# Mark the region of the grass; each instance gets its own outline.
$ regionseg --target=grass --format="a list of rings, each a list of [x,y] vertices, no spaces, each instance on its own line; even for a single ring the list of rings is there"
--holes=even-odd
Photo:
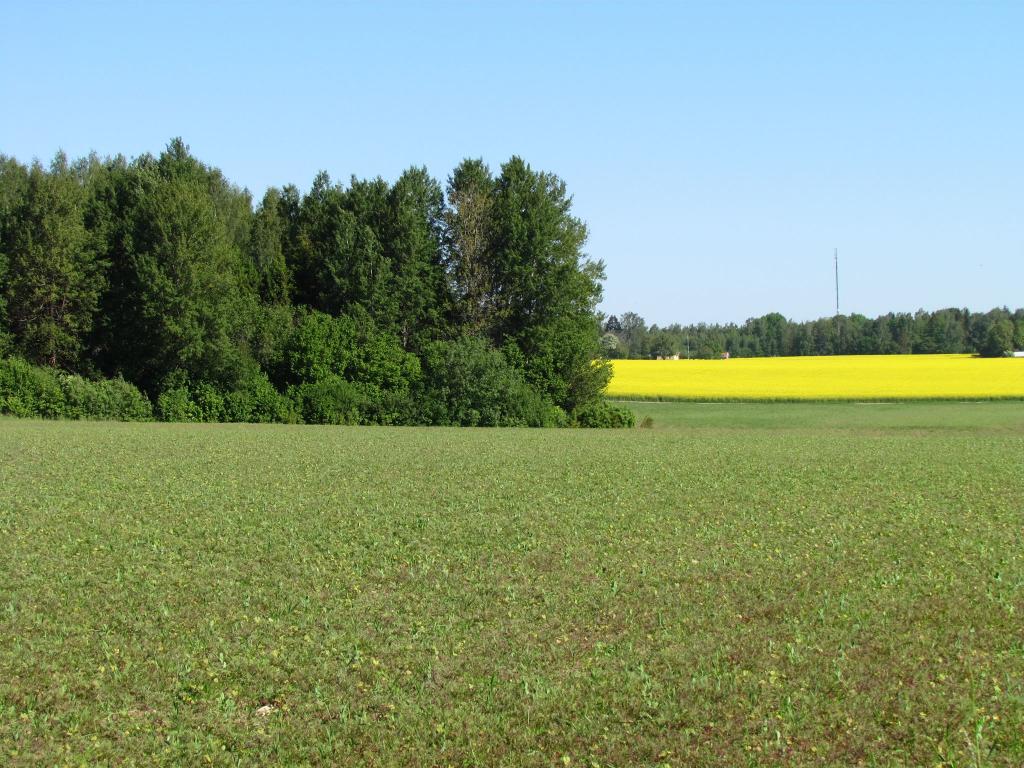
[[[1024,400],[1024,360],[1007,358],[988,359],[962,355],[871,355],[804,357],[743,358],[729,360],[612,360],[614,374],[608,390],[613,397],[636,400],[690,401],[752,401],[775,402],[824,401],[867,401]]]
[[[900,431],[933,431],[948,432],[1024,434],[1024,404],[1003,402],[981,402],[977,403],[945,402],[826,403],[814,402],[773,404],[756,402],[692,403],[664,401],[626,401],[619,403],[634,411],[638,423],[645,417],[651,417],[655,429],[677,429],[710,428],[730,430],[788,430],[801,429],[812,430],[819,435],[835,430],[882,434],[890,434]]]
[[[620,431],[430,429],[80,423],[0,420],[0,760],[6,765],[479,765],[598,766],[873,765],[1019,766],[1024,758],[1024,406],[1015,403],[876,406],[717,406],[651,403],[636,409],[655,418],[655,429]]]

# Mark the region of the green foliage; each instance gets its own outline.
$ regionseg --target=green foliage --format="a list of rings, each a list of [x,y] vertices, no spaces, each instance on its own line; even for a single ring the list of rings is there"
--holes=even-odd
[[[404,350],[418,349],[429,340],[446,335],[446,319],[450,307],[442,252],[444,195],[440,185],[428,175],[426,168],[410,168],[402,174],[390,191],[388,202],[388,220],[383,242],[385,254],[393,270],[393,292],[400,310],[395,319],[394,329]]]
[[[357,384],[356,387],[365,399],[360,409],[360,423],[370,425],[405,425],[417,423],[417,404],[413,402],[411,390],[405,388],[395,389],[387,389],[371,384]]]
[[[283,381],[290,383],[312,382],[334,375],[341,376],[353,366],[356,356],[356,344],[357,330],[355,322],[347,317],[333,317],[320,311],[311,311],[301,315],[283,349]]]
[[[316,178],[309,193],[300,201],[290,197],[285,202],[288,216],[293,222],[283,247],[291,274],[294,303],[332,314],[361,311],[386,327],[393,326],[398,308],[392,285],[392,265],[384,256],[381,240],[387,215],[387,185],[381,180],[373,182],[354,182],[349,190],[332,185],[327,174],[321,173]]]
[[[484,323],[497,347],[513,344],[518,348],[526,378],[555,403],[569,412],[597,400],[609,377],[608,367],[591,365],[600,354],[599,329],[594,313],[601,294],[604,264],[586,260],[582,250],[588,234],[585,225],[571,214],[571,201],[563,181],[552,174],[534,171],[516,156],[503,166],[496,182],[488,230],[491,289],[489,318]]]
[[[620,350],[622,345],[615,333],[607,332],[602,335],[600,340],[602,356],[608,359],[612,359],[620,356]]]
[[[81,376],[65,384],[84,413],[92,395],[82,388],[98,374],[123,378],[155,399],[157,416],[166,420],[294,421],[300,419],[385,424],[433,423],[558,424],[567,422],[566,412],[600,400],[607,378],[593,312],[600,294],[601,266],[583,258],[586,229],[573,215],[564,183],[513,158],[495,179],[482,161],[466,160],[453,173],[446,192],[423,168],[410,168],[392,185],[380,178],[335,184],[321,172],[305,196],[292,186],[269,189],[254,210],[250,194],[230,184],[220,171],[197,160],[180,139],[173,139],[159,156],[86,158],[71,165],[60,155],[49,170],[0,157],[0,355],[12,346],[23,355]],[[437,361],[450,355],[451,371],[442,376]],[[435,366],[425,380],[422,366]]]
[[[248,197],[228,185],[218,173],[197,162],[177,140],[156,160],[143,157],[134,164],[121,182],[129,186],[118,201],[123,230],[116,234],[106,323],[101,338],[108,369],[121,370],[132,380],[150,391],[172,370],[183,369],[192,378],[230,388],[248,371],[247,326],[248,311],[246,271],[238,240],[248,236],[248,226],[239,220],[238,208]]]
[[[263,372],[252,375],[243,381],[238,388],[224,395],[225,421],[253,423],[297,423],[300,417],[292,401],[278,392]]]
[[[658,331],[650,335],[649,344],[649,353],[652,358],[666,358],[679,354],[677,342],[672,336],[664,331]]]
[[[199,421],[208,422],[225,422],[227,414],[224,395],[208,382],[201,382],[190,389],[191,400],[199,411]]]
[[[999,318],[991,324],[986,335],[984,346],[981,351],[984,356],[991,357],[999,357],[1009,354],[1013,349],[1013,343],[1014,327],[1012,321],[1007,318]]]
[[[133,385],[121,378],[92,381],[77,375],[60,375],[59,380],[64,398],[64,405],[62,414],[63,418],[129,421],[150,421],[153,417],[152,403]]]
[[[10,331],[7,307],[10,253],[14,245],[14,235],[21,225],[15,213],[24,207],[28,184],[28,170],[14,159],[0,154],[0,359],[10,355],[13,345],[13,338]]]
[[[252,271],[252,281],[262,301],[273,305],[286,303],[289,299],[290,287],[290,280],[284,252],[284,241],[286,234],[286,222],[282,216],[282,195],[277,189],[271,188],[266,193],[260,205],[254,213],[247,246],[250,267]]]
[[[69,167],[64,155],[58,155],[48,172],[36,163],[29,171],[23,197],[10,213],[11,221],[5,225],[6,279],[5,291],[6,309],[18,350],[31,362],[62,367],[76,366],[80,361],[86,337],[91,330],[104,280],[104,262],[96,254],[84,221],[85,190],[79,174]]]
[[[157,413],[161,421],[178,422],[197,422],[202,420],[203,412],[199,405],[194,401],[188,387],[178,386],[163,390],[157,398]]]
[[[1024,310],[1018,310],[1012,315],[1006,308],[997,308],[984,313],[973,313],[965,309],[947,308],[933,312],[891,313],[871,319],[860,314],[844,315],[797,323],[775,313],[749,319],[744,324],[647,326],[642,317],[634,313],[624,313],[621,320],[613,315],[603,329],[618,339],[629,358],[639,359],[676,354],[692,358],[715,358],[727,350],[733,357],[853,354],[923,354],[976,352],[986,354],[991,326],[999,324],[997,346],[1005,345],[1005,328],[1020,336],[1024,327]],[[614,318],[616,328],[609,327]]]
[[[352,391],[358,393],[356,408],[359,415],[356,420],[365,423],[383,424],[406,423],[413,419],[412,389],[420,377],[420,361],[417,356],[404,350],[397,336],[378,330],[365,314],[359,320],[346,316],[335,317],[314,311],[302,315],[284,348],[282,384],[299,386],[299,393],[305,393],[301,386],[329,379],[341,379],[353,385]],[[318,400],[322,396],[313,387],[310,395],[303,394],[297,402],[304,403],[309,399]],[[323,396],[330,400],[337,389],[335,381]],[[299,410],[305,414],[308,409],[302,404]],[[329,407],[324,413],[334,413]],[[313,416],[314,421],[325,417]]]
[[[32,365],[26,361],[18,358],[0,359],[0,413],[26,417],[58,418],[64,415],[64,394],[57,375],[53,370]]]
[[[494,267],[489,257],[489,244],[494,185],[494,179],[488,166],[480,159],[465,159],[453,172],[448,181],[447,191],[448,207],[444,214],[447,243],[447,269],[451,277],[454,293],[455,310],[459,323],[466,333],[477,334],[485,332],[494,312]]]
[[[309,381],[289,388],[288,395],[304,422],[314,424],[358,424],[361,420],[361,409],[366,406],[367,399],[360,389],[340,376],[331,374],[313,381]]]
[[[573,414],[575,422],[579,427],[596,428],[630,428],[635,426],[635,414],[627,408],[605,401],[594,403],[590,404],[578,410]]]
[[[64,374],[53,369],[33,365],[20,358],[0,359],[0,413],[29,417],[131,421],[148,421],[153,416],[151,403],[137,388],[120,378],[108,380],[90,380],[77,375]]]
[[[424,351],[424,392],[419,399],[422,416],[427,423],[445,425],[478,426],[554,426],[560,421],[559,410],[525,380],[520,370],[510,365],[501,352],[490,347],[485,340],[475,337],[464,337],[453,342],[435,342]]]
[[[358,330],[355,337],[354,355],[346,371],[346,378],[352,381],[365,384],[384,392],[389,392],[400,398],[408,397],[413,385],[419,380],[421,373],[421,363],[418,356],[405,350],[396,335],[379,331],[368,321],[357,321]]]
[[[271,305],[255,303],[250,307],[248,332],[249,342],[249,350],[256,365],[273,379],[284,381],[287,377],[285,370],[286,348],[295,330],[294,311],[290,305]]]
[[[163,421],[203,422],[290,423],[298,422],[300,417],[293,402],[278,392],[263,372],[254,373],[242,380],[235,388],[225,392],[209,382],[190,383],[183,371],[175,371],[165,379],[157,404],[157,412]]]

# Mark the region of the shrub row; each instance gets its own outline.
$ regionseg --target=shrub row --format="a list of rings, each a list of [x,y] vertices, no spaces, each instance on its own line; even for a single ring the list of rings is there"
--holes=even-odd
[[[162,421],[177,422],[235,422],[258,423],[295,423],[300,420],[290,400],[280,395],[264,375],[258,374],[247,379],[238,389],[225,393],[206,383],[190,386],[183,382],[177,382],[164,388],[157,398],[157,415]]]
[[[89,380],[77,375],[66,374],[47,368],[34,366],[18,358],[0,359],[0,413],[25,417],[143,421],[153,419],[152,404],[136,387],[120,378],[105,380]]]
[[[149,399],[132,384],[122,379],[93,380],[30,364],[19,358],[0,359],[0,414],[29,417],[139,421],[157,419],[170,422],[219,422],[349,424],[420,424],[469,426],[590,427],[633,427],[633,412],[606,402],[588,406],[571,415],[546,400],[499,352],[474,339],[437,345],[425,357],[424,379],[435,382],[434,387],[422,384],[411,391],[394,391],[372,384],[354,383],[335,373],[322,374],[312,380],[289,385],[283,395],[262,372],[251,376],[234,390],[226,393],[207,383],[191,384],[184,375],[168,378],[157,397],[155,411]]]

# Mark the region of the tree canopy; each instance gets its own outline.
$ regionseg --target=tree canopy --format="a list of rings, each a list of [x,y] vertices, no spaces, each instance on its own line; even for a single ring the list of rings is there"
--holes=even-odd
[[[981,312],[952,308],[912,313],[890,313],[872,319],[859,314],[842,315],[805,322],[794,322],[777,313],[749,319],[742,324],[648,325],[640,315],[631,312],[606,317],[602,324],[605,355],[610,358],[646,358],[669,357],[712,358],[727,352],[734,357],[826,355],[843,354],[909,354],[972,353],[990,356],[999,356],[1014,348],[1024,347],[1024,309],[1010,310],[1004,307]]]
[[[572,424],[576,413],[599,406],[608,376],[596,313],[605,271],[585,255],[586,227],[574,214],[564,181],[513,156],[495,175],[480,159],[462,161],[443,186],[422,167],[408,168],[393,184],[378,178],[336,183],[325,173],[317,174],[305,195],[292,185],[268,189],[255,205],[250,194],[192,155],[185,143],[176,138],[157,156],[68,159],[58,154],[49,168],[0,156],[0,357],[13,354],[29,363],[92,379],[120,377],[143,392],[165,418],[331,421],[335,423]]]

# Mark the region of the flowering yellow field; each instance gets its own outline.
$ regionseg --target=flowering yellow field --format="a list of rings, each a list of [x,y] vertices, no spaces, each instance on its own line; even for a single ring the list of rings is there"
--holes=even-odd
[[[614,375],[608,389],[609,397],[628,399],[697,400],[894,400],[917,399],[1024,399],[1024,359],[1001,358],[986,359],[965,355],[881,355],[877,356],[847,356],[744,358],[725,360],[681,360],[677,361],[613,360]]]

